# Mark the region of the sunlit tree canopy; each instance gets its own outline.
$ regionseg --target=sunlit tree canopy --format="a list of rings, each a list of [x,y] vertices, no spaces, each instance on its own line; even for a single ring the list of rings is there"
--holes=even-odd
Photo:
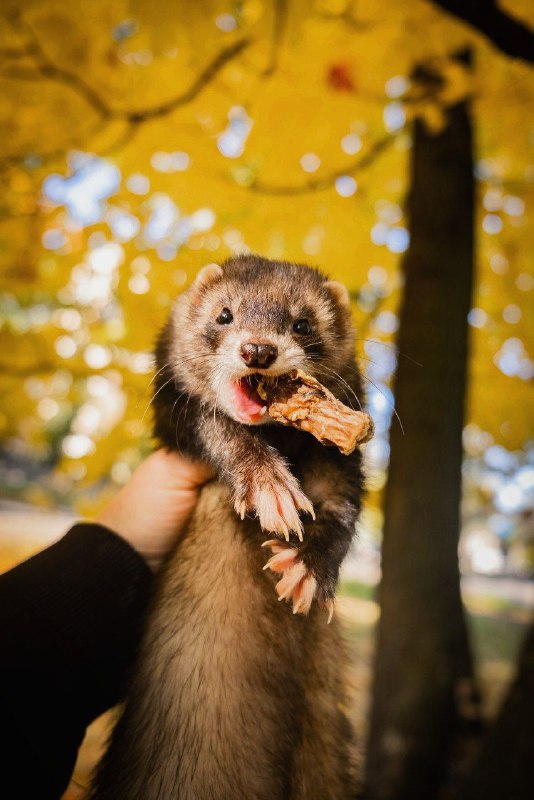
[[[417,116],[438,136],[447,107],[470,97],[476,138],[476,176],[478,180],[476,290],[469,318],[472,335],[468,424],[464,435],[469,474],[476,497],[501,512],[521,511],[533,491],[532,410],[534,398],[533,304],[534,288],[532,109],[534,90],[528,65],[502,54],[486,37],[430,2],[323,0],[216,2],[147,0],[82,2],[5,2],[0,20],[0,173],[1,367],[0,427],[3,443],[2,485],[33,500],[85,498],[87,509],[101,494],[103,477],[122,484],[149,444],[153,341],[173,301],[202,265],[243,251],[316,264],[350,287],[370,409],[377,422],[377,438],[366,447],[372,488],[378,493],[384,483],[388,459],[387,430],[395,421],[390,383],[399,356],[394,348],[401,283],[399,261],[409,244],[409,222],[404,214],[411,121]],[[418,65],[430,66],[436,78],[423,89],[411,79]],[[508,13],[527,20],[530,3],[520,0],[505,3]],[[453,57],[468,47],[473,53],[473,70]]]

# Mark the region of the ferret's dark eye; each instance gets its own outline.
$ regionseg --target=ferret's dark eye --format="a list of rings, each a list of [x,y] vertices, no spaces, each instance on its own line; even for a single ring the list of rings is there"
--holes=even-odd
[[[233,316],[230,310],[225,307],[221,312],[215,321],[219,324],[230,324],[233,320]]]
[[[311,333],[311,327],[309,321],[306,319],[300,319],[295,322],[293,326],[294,332],[300,335],[305,336],[309,336]]]

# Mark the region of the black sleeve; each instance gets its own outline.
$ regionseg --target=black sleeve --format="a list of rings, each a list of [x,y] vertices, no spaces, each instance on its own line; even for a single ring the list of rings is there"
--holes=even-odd
[[[134,655],[141,632],[143,618],[150,598],[153,577],[143,558],[123,539],[99,525],[84,523],[76,525],[58,542],[0,577],[0,740],[0,796],[13,783],[17,793],[8,796],[57,800],[67,786],[86,727],[93,719],[120,699],[122,681]]]

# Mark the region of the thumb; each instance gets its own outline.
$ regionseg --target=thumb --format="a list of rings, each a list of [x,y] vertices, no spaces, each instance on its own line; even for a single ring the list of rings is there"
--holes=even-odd
[[[186,456],[161,449],[151,456],[157,459],[162,471],[165,473],[166,483],[172,483],[175,488],[181,490],[191,489],[192,490],[198,488],[215,476],[214,469],[204,462],[193,460]]]

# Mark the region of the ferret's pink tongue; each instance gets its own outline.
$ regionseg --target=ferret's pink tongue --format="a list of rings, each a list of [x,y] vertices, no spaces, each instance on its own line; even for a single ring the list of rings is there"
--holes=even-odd
[[[253,387],[245,379],[233,383],[236,407],[239,414],[249,417],[253,417],[260,414],[265,405]]]

